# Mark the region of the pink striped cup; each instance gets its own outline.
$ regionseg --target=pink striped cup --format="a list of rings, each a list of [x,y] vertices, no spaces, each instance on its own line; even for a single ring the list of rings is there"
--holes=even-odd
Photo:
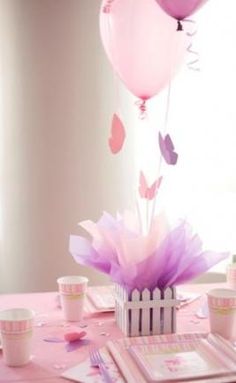
[[[232,289],[223,288],[219,288],[210,290],[207,294],[209,311],[210,329],[212,333],[217,333],[227,339],[231,339],[232,340],[236,338],[236,291]]]
[[[84,307],[85,298],[87,289],[88,279],[83,276],[65,276],[57,279],[57,281],[59,288],[61,305],[65,320],[70,321],[78,321],[82,319]]]
[[[34,312],[31,310],[23,308],[15,308],[11,309],[0,311],[0,329],[2,341],[3,353],[3,359],[6,365],[14,367],[24,365],[30,361],[31,347],[32,330],[33,324]]]
[[[236,290],[236,263],[231,263],[233,264],[228,265],[227,270],[227,282],[230,288]]]

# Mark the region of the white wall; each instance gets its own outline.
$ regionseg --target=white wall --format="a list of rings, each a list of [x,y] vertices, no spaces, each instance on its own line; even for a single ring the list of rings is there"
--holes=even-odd
[[[0,188],[2,208],[2,226],[0,264],[0,292],[29,291],[42,291],[56,289],[56,278],[60,275],[82,273],[88,275],[92,283],[104,282],[103,276],[81,267],[74,262],[68,251],[68,241],[70,233],[80,233],[76,223],[87,218],[97,220],[104,209],[114,214],[117,209],[129,206],[132,198],[132,137],[127,141],[125,150],[120,157],[112,157],[108,150],[107,143],[112,113],[116,110],[116,101],[114,97],[113,75],[102,48],[99,35],[98,18],[100,0],[1,0],[0,5],[1,69],[0,82],[2,103],[1,146],[1,177]]]

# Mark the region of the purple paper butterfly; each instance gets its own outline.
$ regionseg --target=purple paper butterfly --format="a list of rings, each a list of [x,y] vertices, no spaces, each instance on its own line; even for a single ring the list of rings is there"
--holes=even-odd
[[[159,133],[159,145],[161,153],[167,164],[171,165],[175,165],[177,163],[178,155],[174,150],[175,149],[171,138],[169,134],[168,134],[163,138],[160,132]]]

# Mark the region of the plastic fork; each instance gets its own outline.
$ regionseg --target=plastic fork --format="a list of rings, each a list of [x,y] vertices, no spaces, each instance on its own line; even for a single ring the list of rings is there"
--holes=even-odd
[[[96,367],[98,367],[105,383],[114,383],[114,382],[107,370],[105,363],[98,349],[91,349],[89,355],[90,353],[90,358],[91,366]]]

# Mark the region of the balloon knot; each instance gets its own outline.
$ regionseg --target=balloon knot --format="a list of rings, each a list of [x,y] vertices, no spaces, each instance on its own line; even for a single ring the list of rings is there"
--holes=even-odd
[[[147,114],[146,111],[147,110],[146,107],[146,100],[139,100],[134,103],[138,106],[138,107],[140,111],[140,115],[139,118],[141,119],[145,119]]]
[[[183,26],[180,20],[177,20],[177,31],[183,31]]]

